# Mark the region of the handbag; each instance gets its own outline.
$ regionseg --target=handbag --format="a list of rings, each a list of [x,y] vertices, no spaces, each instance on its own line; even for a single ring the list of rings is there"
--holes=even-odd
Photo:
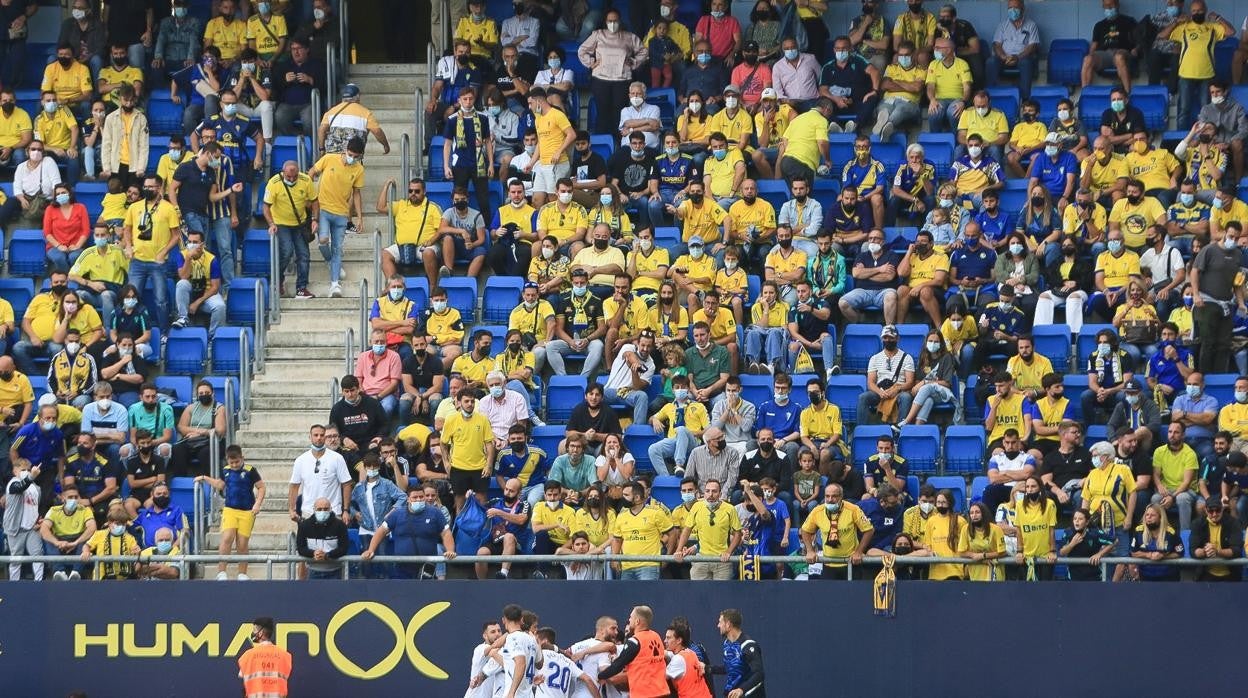
[[[1122,325],[1122,331],[1123,341],[1133,344],[1150,344],[1156,342],[1158,337],[1158,328],[1155,322],[1145,319],[1125,321]]]
[[[304,242],[310,244],[314,238],[310,224],[311,220],[305,221],[301,217],[297,206],[290,191],[290,187],[283,182],[283,188],[291,205],[293,213],[296,219],[297,223],[295,227]]]

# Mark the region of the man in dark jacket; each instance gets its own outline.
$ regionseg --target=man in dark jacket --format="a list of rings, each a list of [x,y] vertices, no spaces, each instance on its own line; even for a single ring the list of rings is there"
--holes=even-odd
[[[363,456],[365,452],[375,449],[387,432],[388,416],[378,400],[361,392],[358,379],[353,375],[345,375],[340,382],[342,397],[331,409],[329,422],[339,430],[342,444],[340,452],[349,467],[353,467]]]
[[[329,499],[321,498],[314,503],[314,515],[301,521],[297,530],[296,546],[299,555],[310,560],[307,564],[308,570],[308,579],[335,579],[341,577],[340,565],[331,561],[344,556],[349,548],[347,525],[338,517],[334,517]]]
[[[1192,523],[1189,544],[1189,548],[1193,557],[1200,560],[1233,559],[1240,558],[1243,547],[1243,535],[1241,526],[1231,514],[1224,512],[1224,507],[1220,497],[1213,497],[1205,501],[1206,516]],[[1212,565],[1199,568],[1198,581],[1238,581],[1242,579],[1242,572],[1240,568],[1221,565]]]

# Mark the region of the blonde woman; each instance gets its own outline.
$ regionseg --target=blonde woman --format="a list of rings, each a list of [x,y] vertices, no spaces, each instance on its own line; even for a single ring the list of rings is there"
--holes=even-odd
[[[1149,504],[1143,514],[1143,521],[1135,530],[1131,543],[1131,558],[1156,562],[1183,557],[1184,545],[1178,533],[1168,525],[1166,511],[1158,504]],[[1133,575],[1144,581],[1179,581],[1179,570],[1178,566],[1139,564],[1133,569]]]

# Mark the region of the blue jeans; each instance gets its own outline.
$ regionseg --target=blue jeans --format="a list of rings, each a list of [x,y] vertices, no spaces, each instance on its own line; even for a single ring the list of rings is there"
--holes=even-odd
[[[652,581],[660,579],[660,567],[657,565],[648,565],[643,567],[638,567],[622,570],[620,576],[620,580]]]
[[[830,371],[833,366],[836,365],[836,344],[834,339],[830,337],[826,337],[820,340],[823,365],[824,372]],[[791,342],[789,346],[788,369],[791,374],[795,372],[798,353],[797,342]]]
[[[63,252],[55,248],[49,248],[46,252],[46,258],[49,264],[50,269],[57,270],[68,271],[82,253],[83,249],[70,250],[69,252]]]
[[[1179,102],[1176,129],[1190,129],[1200,109],[1208,98],[1207,80],[1179,78],[1178,91]]]
[[[661,189],[658,194],[659,200],[651,199],[647,200],[646,204],[648,217],[651,227],[657,227],[666,225],[670,218],[664,209],[665,204],[674,204],[675,191],[665,190]]]
[[[607,388],[604,392],[604,398],[607,403],[611,404],[617,401],[625,403],[633,407],[633,424],[645,424],[648,415],[649,403],[649,398],[645,390],[629,390],[626,395],[620,397],[615,388]]]
[[[205,237],[211,241],[218,259],[222,277],[221,295],[227,294],[235,274],[235,234],[230,225],[230,218],[222,216],[211,220],[210,226],[212,235]]]
[[[752,326],[745,330],[745,357],[749,363],[762,362],[774,362],[779,361],[787,363],[785,351],[786,347],[787,331],[782,328],[764,328]]]
[[[665,438],[651,445],[647,450],[653,467],[658,475],[670,475],[665,459],[672,458],[677,468],[683,469],[687,460],[689,452],[698,441],[685,426],[675,428],[675,437]]]
[[[961,105],[961,99],[956,100],[938,100],[939,110],[934,114],[929,114],[928,119],[929,131],[935,133],[951,133],[955,132],[959,117],[953,114],[954,105]]]
[[[279,247],[279,285],[284,282],[284,276],[293,258],[295,262],[296,290],[306,288],[308,284],[310,257],[309,243],[305,241],[297,228],[286,226],[278,226],[277,231]]]
[[[320,213],[318,237],[319,235],[319,249],[324,260],[328,263],[331,283],[338,283],[341,275],[342,254],[343,242],[349,218],[348,216],[334,214],[322,209]]]
[[[955,402],[955,408],[957,407],[955,398],[951,390],[937,383],[925,383],[919,390],[914,399],[919,406],[919,411],[915,418],[921,423],[926,423],[932,410],[936,405],[946,402]]]
[[[1016,67],[1018,71],[1018,86],[1021,99],[1027,99],[1030,95],[1031,84],[1036,73],[1037,59],[1034,54],[1032,56],[1019,58]],[[986,66],[986,84],[991,85],[1000,85],[1000,73],[1006,68],[994,53],[988,59]]]
[[[89,289],[84,286],[80,286],[77,292],[81,299],[99,310],[103,328],[111,328],[112,319],[114,314],[117,300],[117,293],[110,288],[98,293]]]
[[[342,579],[341,571],[320,571],[309,569],[307,580],[325,580]]]
[[[18,370],[27,375],[35,375],[36,371],[33,358],[41,357],[50,358],[64,349],[63,345],[48,341],[44,342],[42,346],[38,347],[26,340],[20,340],[12,347],[12,355]]]
[[[88,147],[84,144],[81,151],[83,168],[84,168],[86,176],[94,178],[99,173],[100,151],[100,145],[98,141],[94,147]]]
[[[142,294],[148,281],[152,282],[157,307],[152,309],[155,313],[154,322],[160,326],[162,330],[167,330],[170,322],[168,292],[166,280],[166,269],[164,264],[133,259],[129,266],[129,283],[133,284]]]
[[[66,559],[66,563],[51,563],[51,569],[49,573],[78,571],[81,576],[86,566],[80,562],[80,557],[82,550],[82,545],[75,547],[73,551],[69,553],[63,553],[51,543],[44,541],[44,555],[64,555]]]

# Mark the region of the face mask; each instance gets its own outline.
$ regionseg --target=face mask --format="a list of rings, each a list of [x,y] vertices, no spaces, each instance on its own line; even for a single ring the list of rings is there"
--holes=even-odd
[[[65,349],[67,353],[71,354],[76,354],[79,350],[81,345],[77,342],[70,342],[65,345]],[[66,311],[70,310],[70,306],[66,305]]]
[[[314,514],[316,521],[320,523],[324,523],[328,521],[331,513],[330,511],[321,511],[317,510]]]
[[[797,60],[799,53],[798,49],[784,49],[784,56],[787,60],[792,61]]]
[[[653,247],[653,240],[648,238],[644,239],[640,239],[639,244],[640,248],[644,251],[650,251]]]
[[[667,18],[670,17],[672,10],[669,6],[660,6],[660,13],[663,18]]]
[[[976,111],[978,115],[982,117],[987,116],[990,110],[990,107],[976,107]]]
[[[752,66],[757,64],[758,58],[757,54],[745,54],[743,57],[746,64]]]
[[[1100,356],[1106,356],[1110,353],[1111,349],[1111,345],[1107,343],[1099,343],[1097,347],[1097,351]]]
[[[944,515],[949,513],[950,507],[946,505],[944,506],[936,506],[936,511],[940,514]]]
[[[269,14],[270,10],[270,3],[257,3],[257,10],[260,14],[265,15]]]
[[[725,13],[722,11],[712,11],[711,14],[713,18],[718,19],[722,19]]]
[[[324,21],[327,15],[325,10],[317,8],[313,10],[314,19],[318,21]]]
[[[606,25],[607,31],[613,33],[617,32],[619,27],[619,22],[607,22]]]
[[[409,512],[413,514],[418,514],[423,511],[426,506],[426,502],[422,501],[418,501],[414,502],[408,502],[408,508]]]
[[[1024,245],[1017,243],[1013,243],[1009,245],[1009,250],[1012,255],[1018,256],[1022,254],[1024,250]]]
[[[941,198],[938,202],[939,207],[947,209],[953,207],[954,203],[953,199]]]
[[[835,514],[840,511],[841,505],[839,502],[834,503],[830,502],[825,502],[824,505],[825,510],[830,514]]]
[[[122,536],[125,532],[125,526],[122,524],[114,524],[110,526],[110,534],[113,536]]]
[[[1019,450],[1005,450],[1004,453],[1008,459],[1012,459],[1016,458],[1019,454]]]
[[[436,300],[432,302],[432,307],[435,312],[440,313],[445,311],[447,307],[447,301],[443,300]]]
[[[1104,11],[1104,15],[1106,19],[1113,19],[1117,17],[1117,8],[1106,8]]]
[[[28,158],[33,162],[37,162],[43,159],[43,152],[39,150],[29,150],[28,153]]]
[[[556,250],[548,247],[542,247],[542,257],[547,260],[552,259],[554,255]]]
[[[572,286],[572,292],[575,296],[580,297],[585,296],[588,291],[587,286]]]
[[[725,160],[727,153],[727,149],[715,149],[712,151],[714,156],[716,160],[721,161]]]
[[[1127,403],[1133,406],[1138,404],[1140,400],[1139,395],[1133,395],[1129,394],[1125,396]]]
[[[998,302],[998,307],[1004,312],[1009,312],[1012,308],[1012,302],[1003,300]]]
[[[379,469],[366,469],[366,476],[370,479],[374,479],[379,477]]]
[[[686,504],[692,503],[696,498],[696,493],[690,492],[682,492],[681,495],[682,502]]]
[[[1191,18],[1193,22],[1197,24],[1201,24],[1205,21],[1206,17],[1205,13],[1192,13]]]
[[[690,247],[689,251],[691,258],[695,260],[701,259],[704,253],[703,249],[700,247]]]
[[[1235,391],[1234,396],[1235,400],[1239,403],[1243,403],[1248,402],[1248,392],[1242,391]]]
[[[870,242],[867,244],[867,248],[870,254],[874,255],[878,255],[882,249],[882,245],[877,242]]]
[[[969,146],[967,149],[968,155],[973,159],[978,159],[982,153],[982,147],[978,146]]]
[[[951,326],[955,331],[961,330],[964,320],[950,320]]]
[[[1059,120],[1064,121],[1068,121],[1070,118],[1070,111],[1066,109],[1062,109],[1057,111],[1057,115]]]
[[[909,69],[912,64],[912,57],[907,55],[905,56],[898,56],[898,64],[901,68],[905,69]]]
[[[236,115],[238,111],[238,105],[233,103],[231,104],[226,104],[221,106],[222,112],[226,117],[232,117]],[[349,161],[348,164],[352,164]]]
[[[123,299],[123,307],[126,309],[134,309],[137,305],[139,301],[135,298],[131,297]],[[96,238],[96,245],[101,245],[100,238]],[[104,238],[106,245],[107,241],[107,238]]]
[[[71,15],[75,20],[80,21],[86,18],[87,14],[85,10],[75,8],[71,11]]]
[[[1125,110],[1125,100],[1111,100],[1111,109],[1115,112],[1120,113]]]
[[[818,392],[809,392],[808,395],[809,401],[813,404],[820,404],[823,398],[822,394]]]
[[[1068,257],[1076,254],[1076,248],[1072,246],[1066,246],[1061,249],[1063,255]]]
[[[680,388],[673,390],[673,395],[674,399],[678,402],[682,402],[687,400],[690,392],[686,389]]]
[[[172,551],[173,545],[172,541],[157,541],[155,546],[159,554],[164,555],[168,555]]]
[[[1035,121],[1036,117],[1035,113],[1029,113],[1022,114],[1022,118],[1024,122],[1031,123]]]
[[[1221,211],[1225,206],[1222,199],[1215,197],[1212,202],[1212,207]]]
[[[776,392],[773,396],[775,402],[779,405],[783,405],[788,403],[790,398],[789,394]]]
[[[645,102],[643,97],[634,96],[630,98],[630,104],[635,108],[640,108]]]
[[[1017,8],[1009,8],[1007,12],[1007,17],[1011,22],[1018,21],[1021,17],[1021,10]]]
[[[557,196],[560,204],[566,205],[572,202],[572,192],[560,192]]]
[[[77,508],[78,502],[76,499],[70,499],[65,501],[62,508],[64,512],[68,514],[72,514]]]
[[[941,343],[930,341],[926,343],[926,347],[929,352],[934,353],[938,352],[941,347]]]
[[[1045,153],[1050,157],[1056,157],[1060,151],[1058,146],[1054,145],[1050,145],[1045,147]]]
[[[738,99],[735,97],[725,97],[725,107],[729,109],[735,109],[738,105]]]
[[[58,57],[57,61],[59,65],[63,68],[68,68],[72,65],[73,61],[73,57]],[[11,105],[3,105],[6,107],[6,111],[11,111],[12,108]]]
[[[730,273],[734,272],[738,267],[738,263],[734,261],[725,260],[725,270]]]
[[[1223,245],[1225,249],[1229,250],[1233,250],[1237,248],[1236,241],[1229,236],[1223,240]]]
[[[1121,240],[1110,240],[1107,244],[1107,249],[1112,253],[1118,253],[1122,248],[1123,244]]]
[[[933,52],[934,59],[938,62],[943,62],[946,57],[944,52],[938,50]]]
[[[882,344],[883,348],[887,350],[892,351],[896,349],[898,344],[897,339],[893,338],[888,339],[883,339]]]
[[[465,211],[468,207],[468,202],[465,200],[458,200],[453,203],[455,209],[461,211]]]
[[[1138,141],[1134,141],[1132,144],[1132,151],[1138,154],[1142,154],[1146,153],[1149,147],[1147,142],[1142,140]]]
[[[504,392],[503,388],[500,386],[493,386],[489,388],[489,392],[490,396],[496,399],[502,397]]]
[[[834,52],[835,57],[837,62],[842,63],[848,60],[849,55],[849,51],[839,50]]]

